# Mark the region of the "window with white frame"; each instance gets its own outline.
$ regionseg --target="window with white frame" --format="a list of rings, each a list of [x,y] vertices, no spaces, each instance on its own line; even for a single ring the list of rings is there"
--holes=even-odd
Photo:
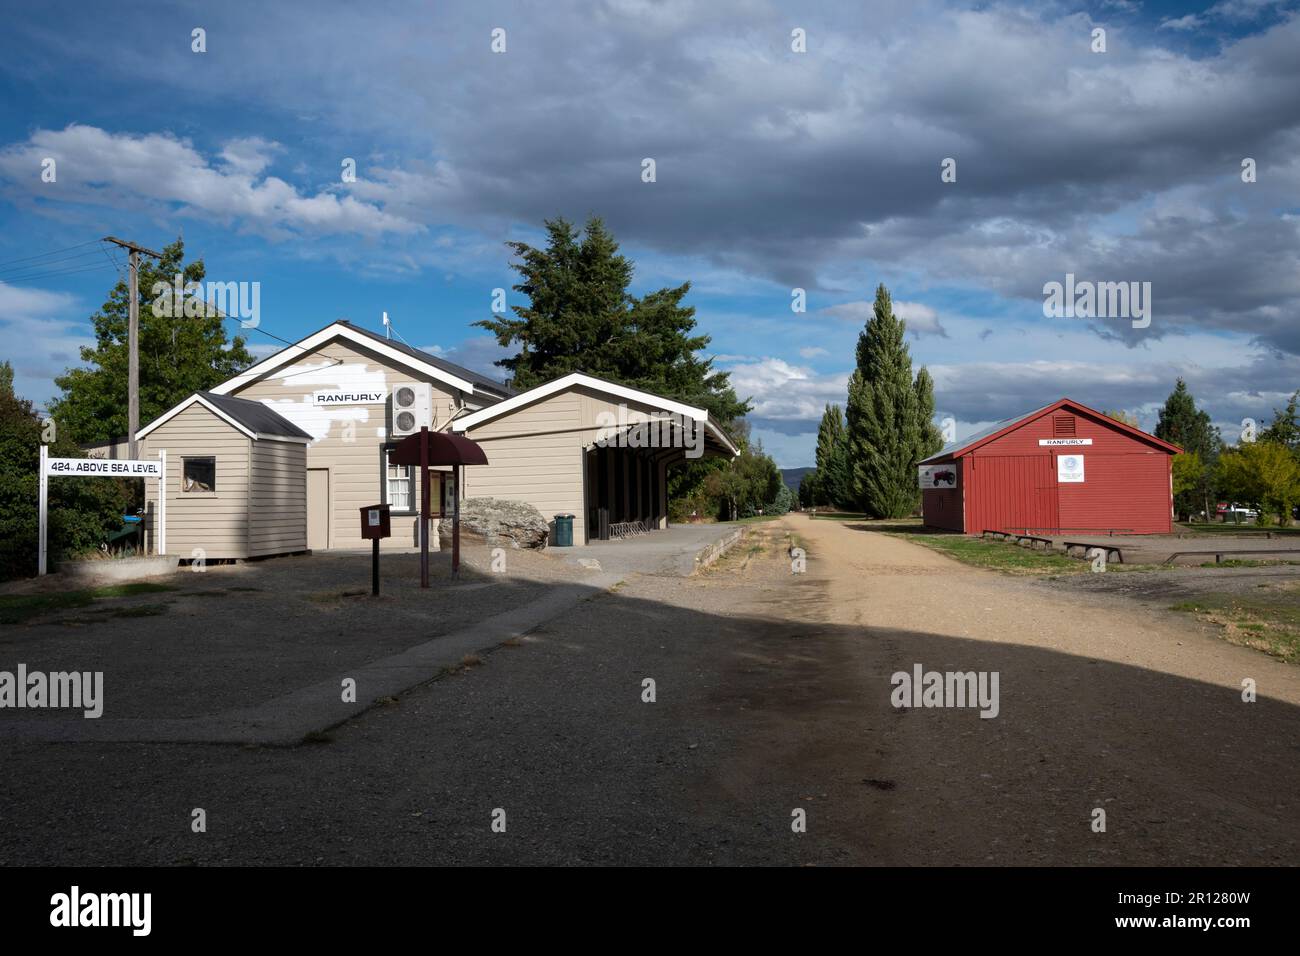
[[[215,457],[182,457],[182,493],[215,493]]]
[[[412,512],[416,510],[415,486],[414,478],[416,469],[412,466],[391,464],[387,459],[391,448],[385,448],[383,452],[383,475],[385,500],[393,513]]]

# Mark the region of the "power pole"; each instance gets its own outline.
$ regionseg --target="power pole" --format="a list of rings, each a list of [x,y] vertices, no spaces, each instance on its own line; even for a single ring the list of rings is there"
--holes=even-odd
[[[138,308],[138,277],[139,255],[143,253],[161,261],[162,254],[130,242],[109,236],[102,240],[129,250],[129,316],[128,339],[129,356],[128,367],[128,429],[129,455],[132,460],[138,458],[138,447],[136,435],[139,427],[139,375],[138,352],[139,323]]]

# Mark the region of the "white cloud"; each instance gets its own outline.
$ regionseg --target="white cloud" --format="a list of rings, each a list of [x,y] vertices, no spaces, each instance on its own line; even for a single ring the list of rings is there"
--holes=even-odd
[[[114,208],[133,208],[142,203],[189,217],[240,225],[271,238],[342,235],[373,238],[387,234],[412,234],[424,229],[419,224],[351,196],[325,191],[305,195],[280,178],[264,174],[278,145],[259,138],[237,138],[226,143],[215,163],[204,158],[190,143],[165,132],[140,135],[110,132],[93,126],[73,124],[61,130],[36,130],[27,141],[0,150],[0,171],[15,187],[26,188],[29,200],[96,205]],[[57,161],[57,180],[44,184],[36,173],[47,156]]]
[[[893,301],[894,315],[905,320],[908,331],[916,336],[933,335],[945,338],[949,335],[941,323],[939,313],[933,308],[920,302]],[[873,301],[857,300],[831,306],[821,310],[823,314],[839,319],[865,325],[873,315]]]
[[[1204,22],[1202,18],[1195,14],[1188,14],[1181,17],[1166,19],[1159,24],[1159,29],[1165,29],[1177,31],[1189,31],[1198,29],[1202,26]]]
[[[15,391],[20,397],[30,399],[42,406],[56,394],[52,381],[54,376],[62,374],[68,367],[80,364],[80,348],[95,345],[92,328],[78,312],[77,298],[69,294],[12,286],[0,281],[0,356],[11,362],[15,373]]]
[[[826,402],[843,403],[847,390],[847,373],[820,375],[806,367],[793,365],[780,358],[766,357],[733,365],[728,368],[731,383],[740,397],[750,399],[754,407],[749,417],[759,421],[766,421],[772,428],[777,423],[786,423],[787,427],[820,421]]]

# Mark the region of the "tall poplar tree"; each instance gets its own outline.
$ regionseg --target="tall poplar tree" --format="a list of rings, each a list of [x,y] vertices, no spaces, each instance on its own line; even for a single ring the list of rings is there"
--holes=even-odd
[[[894,315],[890,295],[882,283],[877,290],[872,315],[859,337],[857,348],[857,367],[850,377],[847,413],[850,465],[850,483],[858,505],[871,517],[896,518],[912,514],[921,499],[915,472],[918,462],[941,446],[941,437],[931,421],[934,406],[932,381],[925,371],[914,378],[910,354],[905,341],[906,322]]]
[[[849,483],[848,450],[848,439],[841,408],[837,405],[827,404],[818,430],[815,481],[812,486],[815,503],[836,506],[841,506],[852,501]]]

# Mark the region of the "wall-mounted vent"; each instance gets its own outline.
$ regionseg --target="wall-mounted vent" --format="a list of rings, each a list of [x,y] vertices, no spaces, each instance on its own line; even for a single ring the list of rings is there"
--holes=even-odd
[[[1076,420],[1074,416],[1068,415],[1053,416],[1053,437],[1058,438],[1069,438],[1076,437]]]

